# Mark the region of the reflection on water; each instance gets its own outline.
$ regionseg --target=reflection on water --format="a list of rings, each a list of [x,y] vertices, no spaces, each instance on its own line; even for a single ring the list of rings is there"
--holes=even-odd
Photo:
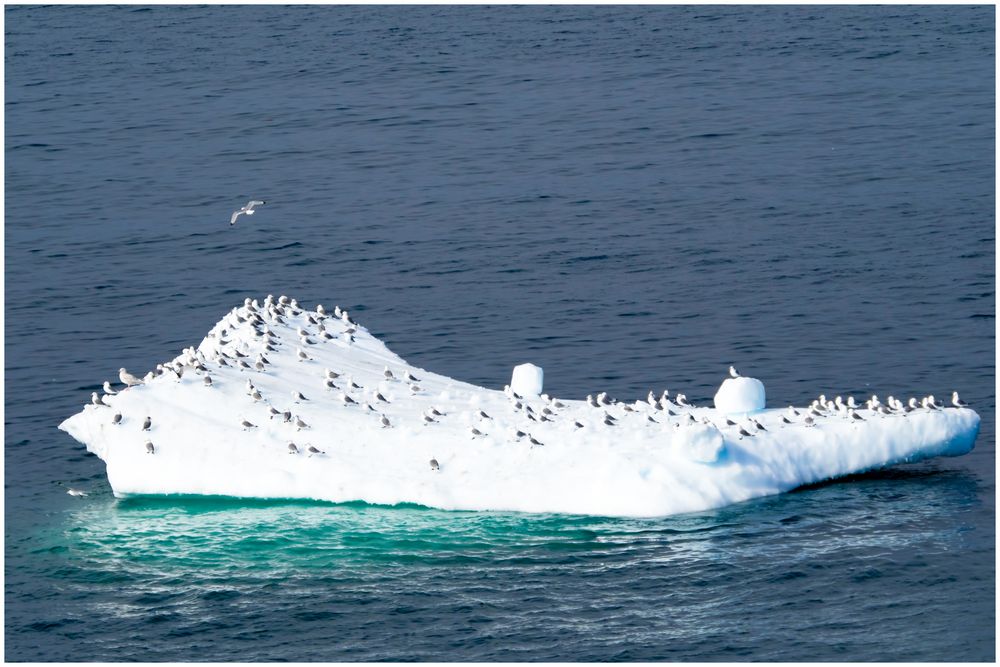
[[[203,570],[234,565],[271,572],[286,569],[363,566],[378,563],[471,566],[486,562],[503,564],[506,559],[537,559],[649,554],[664,562],[695,557],[726,557],[734,537],[753,539],[757,551],[788,549],[782,541],[766,539],[772,532],[798,536],[796,551],[807,555],[816,550],[837,551],[847,545],[867,544],[900,547],[911,541],[944,538],[951,530],[933,523],[937,507],[944,503],[957,507],[978,506],[976,480],[966,472],[923,469],[869,473],[796,491],[796,516],[767,519],[788,504],[780,495],[714,511],[655,519],[635,519],[500,512],[448,512],[410,505],[389,507],[355,503],[342,504],[189,497],[115,499],[106,497],[83,503],[69,513],[65,533],[57,540],[80,556],[140,567],[170,567]],[[868,506],[872,499],[899,503],[883,525]],[[822,503],[824,497],[835,496],[840,506],[832,514]],[[807,538],[815,531],[823,536],[813,544]],[[863,519],[864,531],[852,528]]]
[[[842,619],[859,614],[891,627],[880,656],[914,656],[897,638],[920,631],[893,605],[918,606],[929,591],[955,586],[954,568],[981,565],[993,555],[990,537],[974,530],[974,516],[983,512],[979,480],[967,473],[923,465],[889,473],[875,473],[708,512],[656,519],[632,519],[491,512],[448,512],[424,508],[206,498],[115,499],[106,494],[67,504],[62,530],[34,534],[33,565],[59,582],[59,604],[25,605],[33,620],[24,631],[44,630],[54,654],[112,660],[121,651],[121,634],[143,636],[154,625],[159,641],[138,644],[127,639],[129,654],[139,660],[153,660],[232,659],[232,643],[253,636],[256,659],[345,660],[467,659],[472,660],[556,660],[570,651],[582,659],[722,659],[745,655],[780,661],[824,648],[809,643],[847,632]],[[73,631],[84,619],[98,617],[121,631],[85,636]],[[941,636],[918,644],[932,656],[954,648],[956,638]],[[952,590],[935,604],[960,614],[962,597]],[[865,590],[865,607],[844,586],[845,580]],[[934,507],[953,507],[946,524]],[[851,655],[862,659],[872,647],[859,645]],[[787,641],[760,642],[755,636],[785,637]],[[988,639],[990,618],[982,617],[982,636]],[[557,647],[550,639],[554,631],[565,640]],[[8,615],[8,623],[20,628],[21,619]]]

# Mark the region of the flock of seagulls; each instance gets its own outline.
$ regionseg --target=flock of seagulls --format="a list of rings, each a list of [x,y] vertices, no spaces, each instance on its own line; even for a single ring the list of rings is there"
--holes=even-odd
[[[103,382],[103,393],[91,393],[92,409],[109,410],[109,424],[126,429],[134,416],[146,455],[157,455],[153,415],[125,415],[113,406],[131,388],[162,379],[178,381],[192,374],[201,377],[199,384],[208,392],[230,382],[235,372],[245,375],[244,390],[247,399],[234,426],[246,432],[260,431],[262,418],[273,428],[285,428],[289,437],[284,449],[288,455],[325,456],[326,451],[310,443],[294,442],[295,433],[312,432],[311,417],[328,400],[316,402],[313,391],[327,395],[376,430],[409,427],[433,429],[442,424],[464,427],[471,441],[494,437],[544,448],[543,437],[562,437],[558,430],[619,429],[625,423],[653,428],[680,428],[702,424],[712,426],[733,439],[743,439],[798,425],[812,428],[836,419],[856,424],[874,419],[904,417],[916,411],[942,410],[945,406],[932,395],[903,402],[890,395],[883,403],[876,394],[860,404],[851,396],[828,399],[822,394],[806,408],[730,417],[693,404],[683,393],[649,392],[644,400],[621,402],[605,392],[588,395],[582,403],[559,400],[546,394],[531,397],[521,396],[507,385],[502,392],[507,402],[500,415],[476,407],[472,412],[439,406],[411,368],[384,368],[374,381],[361,379],[348,368],[305,370],[301,376],[315,376],[314,391],[306,387],[281,396],[253,381],[259,376],[269,376],[275,359],[284,357],[307,366],[316,364],[313,351],[330,342],[350,350],[360,326],[339,306],[329,313],[320,305],[309,311],[287,296],[268,296],[261,302],[248,298],[211,331],[200,348],[186,348],[180,356],[139,378],[122,368],[118,371],[122,389]],[[413,423],[414,417],[392,412],[394,403],[428,405],[419,414],[419,422]],[[253,206],[264,204],[255,200],[236,213],[252,213]],[[435,457],[428,464],[437,473],[443,468]],[[954,392],[951,406],[967,407]],[[314,433],[315,438],[333,439],[334,433]],[[728,375],[737,379],[741,374],[731,365]],[[267,412],[256,417],[262,405]]]

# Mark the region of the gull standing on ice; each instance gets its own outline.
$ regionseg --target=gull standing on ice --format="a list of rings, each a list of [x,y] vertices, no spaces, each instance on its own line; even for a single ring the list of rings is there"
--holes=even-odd
[[[238,216],[245,214],[249,216],[255,213],[254,207],[266,204],[266,202],[262,200],[250,200],[245,206],[238,210],[233,212],[230,223],[231,226],[236,223]]]
[[[142,384],[142,380],[127,372],[125,368],[120,368],[119,377],[122,383],[129,387],[136,385]]]
[[[729,371],[731,378],[737,378],[741,377],[737,370],[736,370],[734,366],[730,366]]]

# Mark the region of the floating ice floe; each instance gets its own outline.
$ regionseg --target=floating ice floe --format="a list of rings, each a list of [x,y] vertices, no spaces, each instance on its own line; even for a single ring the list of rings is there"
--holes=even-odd
[[[754,378],[727,378],[715,398],[715,407],[691,406],[682,394],[649,395],[644,401],[621,402],[600,394],[585,401],[556,398],[542,393],[542,368],[519,365],[504,392],[476,386],[410,366],[339,308],[306,310],[293,300],[269,297],[259,304],[249,299],[218,322],[198,346],[161,365],[142,382],[99,397],[59,426],[104,461],[115,496],[176,494],[366,502],[380,504],[414,503],[445,509],[550,512],[620,516],[659,516],[714,508],[840,476],[931,457],[962,455],[972,450],[981,419],[970,408],[942,407],[931,399],[908,406],[894,399],[855,405],[853,399],[819,400],[804,408],[764,409],[764,385]]]

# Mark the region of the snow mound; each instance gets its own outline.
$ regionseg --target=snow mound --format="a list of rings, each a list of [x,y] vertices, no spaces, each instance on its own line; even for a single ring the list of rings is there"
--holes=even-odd
[[[756,412],[765,408],[765,391],[763,383],[759,380],[747,377],[727,378],[721,385],[714,398],[714,404],[717,410],[725,414],[735,414]]]
[[[897,410],[857,409],[856,416],[832,403],[807,411],[763,410],[763,386],[745,377],[724,382],[714,408],[680,405],[664,398],[624,403],[605,398],[591,402],[540,396],[542,372],[524,373],[529,389],[514,377],[520,399],[501,391],[479,387],[411,366],[339,309],[307,311],[292,300],[266,298],[262,304],[249,300],[224,316],[199,344],[147,375],[144,383],[97,397],[103,405],[89,404],[59,426],[106,462],[108,480],[116,496],[190,494],[419,504],[446,509],[551,512],[616,516],[657,516],[704,510],[788,490],[825,479],[934,456],[957,456],[971,451],[979,429],[979,415],[966,408]]]
[[[510,387],[512,391],[522,396],[538,396],[542,393],[543,387],[543,369],[530,363],[527,363],[516,366],[513,370]]]

